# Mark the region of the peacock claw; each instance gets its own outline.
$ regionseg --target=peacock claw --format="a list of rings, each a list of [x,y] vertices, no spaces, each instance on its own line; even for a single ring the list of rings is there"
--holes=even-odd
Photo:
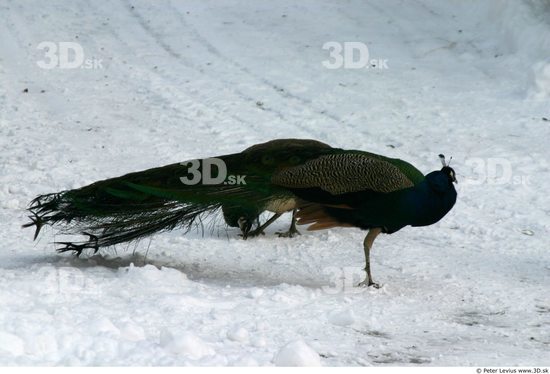
[[[376,289],[379,289],[380,287],[381,286],[377,283],[370,281],[367,279],[365,279],[365,280],[361,282],[356,286],[361,287],[371,287],[371,286]]]
[[[292,219],[291,224],[289,228],[286,232],[278,232],[276,233],[279,237],[283,237],[292,238],[297,235],[301,235],[301,234],[296,227],[297,223],[296,217],[297,209],[294,209],[292,213]]]
[[[278,237],[292,238],[297,235],[301,235],[301,233],[297,230],[296,229],[294,230],[291,229],[285,232],[277,232]]]
[[[261,235],[265,235],[265,231],[264,233],[262,229],[261,231],[256,230],[252,230],[245,235],[243,235],[243,239],[245,240],[249,238],[257,237]]]

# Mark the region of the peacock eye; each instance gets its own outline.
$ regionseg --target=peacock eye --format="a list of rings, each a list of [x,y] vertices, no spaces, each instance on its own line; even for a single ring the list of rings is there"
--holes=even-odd
[[[458,183],[456,177],[454,170],[451,169],[449,173],[451,179],[454,183]]]

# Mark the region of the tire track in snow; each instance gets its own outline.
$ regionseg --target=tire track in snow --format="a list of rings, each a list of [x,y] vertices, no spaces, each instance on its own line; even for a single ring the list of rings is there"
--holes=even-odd
[[[311,101],[307,99],[288,93],[284,89],[253,73],[245,67],[233,61],[226,58],[209,42],[183,19],[183,15],[176,9],[172,6],[173,12],[171,13],[178,15],[180,22],[189,29],[191,33],[199,42],[205,46],[209,53],[222,60],[234,66],[240,71],[246,74],[266,86],[279,92],[280,95],[285,95],[287,99],[291,99],[302,106],[306,106],[312,112],[330,119],[338,126],[333,130],[341,132],[342,128],[343,120],[334,115],[326,114],[315,108],[311,107]],[[165,52],[180,64],[197,72],[207,77],[212,78],[203,68],[184,56],[163,40],[163,37],[151,27],[145,19],[128,0],[124,0],[125,6],[138,23]],[[314,127],[308,126],[301,123],[299,114],[294,115],[299,118],[290,122],[287,115],[280,110],[270,107],[262,107],[261,111],[270,113],[286,123],[291,124],[293,128],[298,128],[309,137],[313,136],[319,138],[324,138],[328,141],[330,131],[326,130],[320,132],[318,127]],[[223,82],[223,88],[228,90],[235,95],[241,100],[256,105],[257,99],[234,87],[239,83],[230,80],[225,76],[216,76],[216,81]],[[260,129],[257,125],[241,119],[241,122],[246,123],[253,128]],[[265,127],[258,131],[265,134]]]
[[[183,26],[190,31],[191,35],[205,47],[210,53],[226,63],[230,64],[243,73],[251,77],[265,86],[269,87],[280,96],[286,99],[294,100],[307,107],[313,112],[321,116],[326,117],[340,124],[345,122],[340,117],[326,110],[321,110],[315,107],[312,100],[306,98],[292,93],[286,89],[266,78],[255,73],[245,66],[230,58],[224,55],[205,37],[192,25],[187,21],[182,13],[170,3],[170,7],[171,7]]]
[[[129,12],[137,22],[152,39],[170,56],[181,65],[194,70],[202,75],[210,77],[203,69],[181,54],[176,51],[167,43],[163,40],[161,35],[160,35],[152,29],[140,13],[130,4],[128,0],[124,0],[126,7]],[[229,90],[243,101],[255,104],[258,100],[231,86],[235,84],[225,79],[220,79],[218,80],[224,83],[224,88]],[[271,113],[283,121],[287,121],[286,116],[280,111],[267,107],[262,109],[263,111]],[[251,123],[237,116],[241,122],[251,125]]]
[[[161,37],[149,26],[145,20],[135,9],[135,7],[130,4],[128,0],[124,0],[125,6],[129,13],[137,22],[146,33],[170,56],[177,61],[184,65],[185,67],[190,68],[204,75],[204,71],[182,55],[176,51],[172,49],[172,47],[163,41]],[[244,123],[250,124],[250,123],[238,116],[230,114],[231,117],[239,122]],[[157,71],[156,74],[163,77],[167,80],[171,80],[171,78]],[[202,98],[201,95],[196,95],[200,98]]]
[[[185,15],[178,9],[174,6],[172,1],[170,1],[170,7],[184,28],[189,31],[190,35],[213,56],[219,60],[223,66],[231,66],[256,82],[276,93],[280,97],[298,105],[298,108],[303,107],[307,108],[310,112],[321,118],[327,119],[334,124],[328,128],[324,123],[321,128],[316,124],[308,124],[308,121],[294,121],[292,124],[294,128],[298,128],[305,132],[310,136],[328,141],[330,141],[332,133],[340,133],[344,130],[352,134],[361,134],[367,138],[373,137],[371,132],[364,128],[364,126],[347,122],[342,118],[326,109],[320,109],[314,104],[312,100],[299,95],[294,94],[278,84],[254,72],[247,67],[230,58],[225,55],[209,41],[209,39],[202,35],[196,27],[186,20]],[[215,75],[220,80],[225,80],[228,84],[237,85],[239,82],[229,81],[226,76],[222,77]]]
[[[156,92],[155,95],[160,98],[163,103],[168,104],[172,104],[174,97],[180,105],[173,105],[171,106],[185,117],[188,113],[181,109],[181,104],[190,101],[194,103],[206,112],[211,114],[214,120],[222,122],[228,120],[221,113],[226,113],[228,117],[236,122],[245,124],[250,128],[257,128],[256,124],[247,120],[240,116],[232,113],[228,113],[217,105],[215,102],[211,105],[207,105],[208,102],[212,102],[212,98],[198,91],[193,92],[193,96],[178,87],[174,82],[178,82],[178,78],[173,74],[169,74],[164,70],[147,68],[146,71],[153,76],[157,77],[158,82],[162,85],[164,91],[168,91],[171,97],[168,97],[154,87],[159,85],[154,83],[151,91]],[[193,64],[167,44],[160,39],[143,18],[135,14],[131,4],[126,1],[125,4],[121,4],[122,8],[127,9],[132,17],[138,21],[134,24],[138,24],[141,29],[145,30],[146,34],[153,38],[163,51],[167,53],[171,58],[181,62],[187,60],[182,65],[186,68],[205,74],[200,68]],[[131,51],[133,48],[119,32],[109,24],[104,26],[109,28],[112,35],[122,45]],[[211,133],[215,131],[209,123],[202,124],[208,128]],[[97,7],[96,11],[103,11],[103,7]],[[219,109],[212,108],[215,104]]]

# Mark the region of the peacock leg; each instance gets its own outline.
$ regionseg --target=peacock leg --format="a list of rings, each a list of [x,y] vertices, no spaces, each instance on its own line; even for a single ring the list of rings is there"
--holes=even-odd
[[[365,270],[367,274],[366,279],[358,284],[358,286],[365,287],[373,286],[375,288],[380,288],[379,284],[373,282],[370,267],[370,251],[372,247],[374,241],[376,237],[383,231],[379,228],[373,228],[369,230],[369,231],[364,240],[364,250],[366,265],[364,270]]]
[[[301,233],[297,230],[296,225],[296,215],[297,209],[294,209],[292,213],[292,219],[290,227],[288,231],[284,232],[277,232],[276,234],[280,237],[287,237],[291,238],[295,236],[296,235],[301,235]]]
[[[272,217],[263,224],[254,230],[253,230],[249,232],[245,235],[243,235],[243,239],[245,239],[245,240],[250,237],[254,237],[259,235],[264,234],[264,230],[272,223],[279,218],[282,214],[278,213],[275,213]]]
[[[239,217],[239,220],[238,218],[237,223],[240,229],[242,234],[238,234],[243,237],[247,236],[251,229],[253,224],[253,222],[250,222],[247,218],[243,217]],[[259,222],[257,222],[257,226],[259,226]]]

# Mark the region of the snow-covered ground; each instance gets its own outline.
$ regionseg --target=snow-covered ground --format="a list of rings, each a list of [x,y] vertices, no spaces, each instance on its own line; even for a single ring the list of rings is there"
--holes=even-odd
[[[550,365],[550,169],[550,3],[546,1],[247,1],[56,1],[0,0],[0,365],[475,365]],[[437,153],[450,155],[460,183],[457,206],[436,226],[408,229],[377,239],[372,256],[374,278],[384,286],[377,290],[352,287],[363,275],[362,231],[354,229],[339,229],[310,233],[289,240],[272,235],[287,226],[290,217],[278,221],[265,237],[244,241],[220,222],[184,236],[177,231],[91,257],[54,253],[54,231],[45,229],[37,243],[32,241],[32,230],[21,230],[27,204],[35,195],[83,186],[93,181],[192,158],[237,152],[257,142],[286,137],[313,138],[344,148],[365,150],[408,160],[426,173],[440,167]],[[387,68],[328,69],[321,63],[330,57],[323,45],[327,42],[364,42],[372,59],[386,60]],[[39,68],[50,63],[41,42],[75,42],[81,47],[91,69]]]

